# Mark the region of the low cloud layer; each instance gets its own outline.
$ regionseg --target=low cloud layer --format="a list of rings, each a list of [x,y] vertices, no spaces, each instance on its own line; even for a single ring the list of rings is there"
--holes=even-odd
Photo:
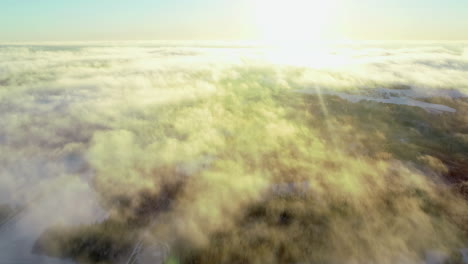
[[[468,45],[461,43],[419,43],[343,45],[297,52],[274,48],[197,45],[167,45],[147,43],[102,44],[0,46],[0,200],[19,210],[21,222],[14,217],[2,227],[1,245],[18,238],[25,240],[24,250],[13,253],[0,249],[0,258],[16,259],[26,252],[42,231],[54,224],[71,225],[88,224],[114,217],[131,218],[147,197],[166,192],[164,188],[186,182],[170,209],[159,216],[165,224],[151,224],[150,236],[176,246],[182,240],[197,248],[209,245],[210,235],[223,229],[234,229],[245,208],[265,199],[275,186],[291,182],[306,182],[314,195],[308,198],[316,203],[313,213],[330,219],[327,231],[335,248],[324,248],[324,253],[337,249],[335,262],[347,258],[353,263],[362,263],[364,256],[383,263],[394,263],[399,257],[410,263],[421,259],[417,253],[431,247],[444,250],[450,247],[462,247],[464,242],[457,226],[445,217],[435,218],[424,209],[425,203],[434,204],[454,215],[467,208],[466,201],[434,183],[420,168],[382,153],[385,158],[375,160],[364,155],[366,134],[349,123],[340,124],[323,105],[315,116],[304,108],[302,114],[297,114],[298,107],[309,107],[293,92],[300,89],[324,89],[359,93],[362,89],[411,87],[415,93],[465,96],[468,92]],[[438,158],[421,157],[435,175],[447,170]],[[348,203],[350,211],[339,215],[333,206],[344,201]],[[331,115],[318,127],[313,127],[319,115]],[[459,103],[457,115],[461,118],[466,111],[466,104]],[[362,226],[352,221],[372,222],[373,226]],[[345,217],[347,213],[358,216],[351,221]],[[297,204],[301,213],[309,211]],[[442,89],[456,92],[438,93]],[[346,140],[353,137],[354,144]]]

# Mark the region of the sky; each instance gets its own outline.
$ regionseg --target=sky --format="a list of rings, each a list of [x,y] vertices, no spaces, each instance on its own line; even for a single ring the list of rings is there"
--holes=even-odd
[[[64,1],[60,0],[0,0],[0,41],[45,41],[116,40],[243,40],[265,39],[272,41],[283,39],[315,41],[319,39],[385,40],[468,40],[468,1],[464,0],[309,0],[236,0],[97,0]]]

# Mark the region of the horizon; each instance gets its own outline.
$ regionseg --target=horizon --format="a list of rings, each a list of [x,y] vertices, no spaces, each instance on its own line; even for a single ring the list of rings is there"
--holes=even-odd
[[[196,45],[220,46],[238,44],[233,47],[271,47],[284,46],[280,43],[275,43],[253,39],[249,40],[209,39],[201,39],[197,40],[189,39],[144,39],[114,40],[110,39],[106,40],[78,40],[48,40],[30,41],[26,40],[10,41],[0,41],[0,45],[6,46],[9,45],[52,45],[78,45],[101,44],[148,44],[175,45],[184,44],[185,46]],[[388,39],[373,39],[359,40],[344,39],[340,40],[329,40],[312,43],[302,44],[288,44],[288,46],[314,47],[318,46],[335,45],[349,45],[360,44],[364,45],[373,44],[446,44],[454,44],[458,43],[463,44],[467,43],[468,39],[451,40],[449,39]]]
[[[0,263],[97,264],[291,264],[298,263],[323,264],[468,264],[468,61],[468,0],[97,0],[0,0]]]

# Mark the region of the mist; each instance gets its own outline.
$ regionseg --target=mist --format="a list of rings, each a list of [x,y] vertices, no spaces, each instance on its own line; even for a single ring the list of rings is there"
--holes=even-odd
[[[297,263],[467,263],[468,233],[468,167],[468,45],[464,43],[382,43],[348,44],[303,48],[298,52],[284,48],[219,44],[182,44],[145,42],[121,43],[0,45],[0,205],[0,261],[46,263]]]

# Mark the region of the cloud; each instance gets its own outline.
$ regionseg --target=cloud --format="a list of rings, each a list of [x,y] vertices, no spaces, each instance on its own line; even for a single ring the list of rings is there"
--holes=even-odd
[[[414,86],[418,92],[453,89],[466,94],[468,90],[466,44],[426,44],[422,45],[338,47],[320,52],[340,63],[308,64],[318,53],[283,64],[263,48],[172,46],[127,43],[123,44],[32,46],[0,46],[0,194],[5,203],[31,204],[16,232],[30,232],[32,225],[43,231],[51,223],[90,224],[108,217],[132,217],[148,196],[171,193],[173,201],[159,217],[166,221],[151,227],[152,235],[176,244],[181,240],[202,247],[210,243],[211,235],[221,230],[235,230],[245,208],[265,200],[273,186],[295,182],[306,182],[310,185],[317,208],[297,210],[322,216],[330,221],[327,231],[331,236],[328,250],[335,250],[337,258],[352,256],[357,262],[365,256],[391,263],[400,255],[415,260],[421,257],[416,253],[431,247],[444,249],[460,245],[460,235],[456,225],[444,217],[434,217],[424,206],[437,204],[451,213],[463,211],[467,207],[459,197],[435,184],[418,167],[394,157],[395,153],[380,153],[377,160],[364,154],[382,146],[366,141],[386,138],[383,133],[392,129],[388,124],[375,123],[380,131],[366,130],[352,117],[336,117],[326,107],[334,101],[321,102],[321,106],[296,98],[293,89],[323,88],[336,90],[402,86]],[[439,158],[426,155],[419,158],[437,175],[448,170]],[[348,203],[350,216],[338,214],[333,206]],[[183,185],[174,195],[165,188]],[[357,227],[354,221],[362,221],[373,225]],[[54,214],[57,221],[46,222],[49,214]],[[43,199],[35,199],[35,193],[43,195]],[[0,256],[7,254],[0,249]]]

